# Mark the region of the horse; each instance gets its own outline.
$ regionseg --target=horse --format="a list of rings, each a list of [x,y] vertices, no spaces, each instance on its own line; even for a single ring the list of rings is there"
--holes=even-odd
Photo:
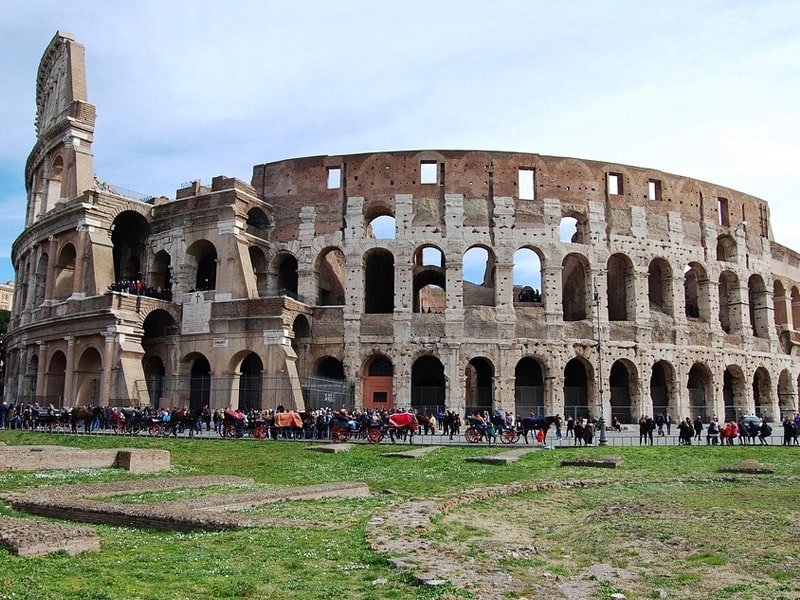
[[[395,444],[395,434],[409,440],[409,444],[413,442],[413,437],[419,426],[416,415],[410,412],[403,412],[401,413],[394,413],[388,416],[387,430],[390,434],[391,442]]]
[[[521,419],[520,428],[520,433],[524,436],[526,444],[529,443],[528,434],[531,430],[535,432],[540,430],[545,434],[542,443],[545,442],[547,432],[552,425],[561,426],[561,417],[558,415],[551,416],[541,417],[536,417],[532,416]]]
[[[99,406],[92,407],[86,406],[75,406],[70,413],[70,420],[72,433],[76,434],[77,432],[78,423],[82,422],[84,426],[84,433],[90,433],[94,421],[98,419],[102,410]]]
[[[190,437],[194,437],[195,428],[198,418],[190,409],[183,408],[181,409],[173,409],[170,414],[169,422],[165,424],[165,431],[176,438],[179,431],[183,431],[188,428]]]
[[[417,420],[418,425],[422,428],[422,434],[425,435],[429,434],[433,435],[436,433],[434,424],[427,415],[421,412],[417,411],[415,416]]]

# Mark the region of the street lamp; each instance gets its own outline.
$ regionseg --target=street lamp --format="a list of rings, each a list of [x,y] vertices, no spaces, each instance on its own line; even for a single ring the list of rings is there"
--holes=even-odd
[[[597,374],[598,384],[598,388],[600,407],[600,414],[599,425],[600,429],[599,444],[601,446],[607,445],[606,424],[604,416],[604,409],[602,363],[601,338],[600,315],[599,306],[600,308],[600,297],[596,282],[594,288],[594,301],[597,329],[596,347],[597,351],[598,375]]]

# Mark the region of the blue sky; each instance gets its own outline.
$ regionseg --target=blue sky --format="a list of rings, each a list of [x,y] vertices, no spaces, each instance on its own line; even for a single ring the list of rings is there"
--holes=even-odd
[[[5,118],[0,138],[0,281],[13,279],[9,248],[24,226],[24,165],[34,143],[35,81],[39,58],[57,30],[71,32],[86,48],[89,101],[96,106],[95,171],[100,179],[143,194],[173,196],[183,182],[224,174],[249,181],[253,165],[296,156],[426,148],[508,150],[575,157],[648,167],[721,184],[768,200],[775,240],[792,247],[800,224],[795,164],[800,136],[800,3],[788,0],[736,1],[593,1],[399,2],[274,2],[141,0],[125,3],[90,0],[68,4],[47,0],[24,3],[5,1],[0,29],[1,110]]]

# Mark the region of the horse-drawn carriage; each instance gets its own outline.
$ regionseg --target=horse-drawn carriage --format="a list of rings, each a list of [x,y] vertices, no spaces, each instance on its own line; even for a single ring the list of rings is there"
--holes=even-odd
[[[536,444],[544,446],[547,432],[552,425],[558,426],[562,423],[558,415],[543,417],[525,417],[518,423],[516,428],[508,426],[504,424],[496,425],[495,435],[505,444],[515,443],[521,438],[525,438],[525,444],[529,443],[528,433],[534,432]],[[468,443],[479,443],[486,435],[487,425],[472,417],[468,417],[469,426],[465,429],[464,436]]]
[[[353,438],[358,439],[362,439],[366,437],[371,443],[378,443],[382,437],[381,425],[368,419],[365,415],[352,416],[344,412],[334,414],[329,426],[330,434],[330,439],[335,442],[346,442]]]

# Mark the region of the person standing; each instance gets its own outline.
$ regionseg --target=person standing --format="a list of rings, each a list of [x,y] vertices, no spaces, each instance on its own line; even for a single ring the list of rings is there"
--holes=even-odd
[[[694,426],[695,438],[696,441],[700,441],[701,439],[703,428],[703,423],[701,417],[697,416],[694,422]]]
[[[665,418],[666,432],[667,436],[671,435],[672,418],[670,413],[667,413],[666,417]]]
[[[640,445],[645,445],[647,440],[647,419],[645,415],[642,415],[639,420],[638,425],[639,423],[639,433]]]

